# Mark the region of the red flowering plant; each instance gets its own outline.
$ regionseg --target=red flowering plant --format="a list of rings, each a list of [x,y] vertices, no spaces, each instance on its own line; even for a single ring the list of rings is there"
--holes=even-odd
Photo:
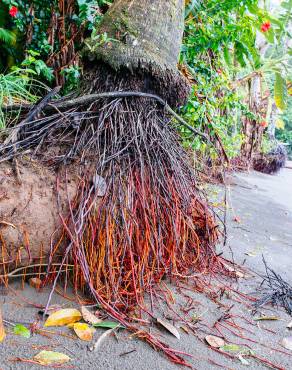
[[[268,127],[268,122],[266,121],[261,121],[260,124],[261,127],[266,128]]]
[[[261,31],[264,33],[268,31],[271,27],[271,23],[270,21],[266,21],[262,23],[261,27]]]
[[[18,12],[18,8],[15,6],[11,6],[9,10],[9,14],[13,17],[17,17],[16,16]]]

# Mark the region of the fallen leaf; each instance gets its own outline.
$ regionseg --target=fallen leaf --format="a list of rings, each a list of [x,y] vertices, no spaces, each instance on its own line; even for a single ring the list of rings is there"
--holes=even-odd
[[[292,351],[292,337],[286,337],[285,339],[284,337],[281,343],[283,347],[287,349]]]
[[[115,322],[107,321],[102,321],[98,323],[93,325],[95,327],[107,328],[112,329],[117,328],[118,326],[122,328],[119,323]]]
[[[23,325],[21,324],[16,324],[13,328],[13,333],[17,335],[19,335],[26,338],[30,338],[31,335],[30,330]]]
[[[72,359],[70,357],[62,353],[58,352],[50,351],[46,351],[44,350],[40,352],[35,356],[32,358],[40,364],[43,365],[60,365],[68,362]]]
[[[292,320],[287,326],[288,329],[292,329]]]
[[[220,351],[221,350],[228,352],[239,352],[241,349],[241,347],[235,344],[225,344],[224,346],[220,347]]]
[[[43,281],[38,278],[31,278],[30,280],[29,278],[29,283],[31,287],[33,287],[38,290],[39,289],[40,289],[42,282]]]
[[[81,340],[86,341],[91,341],[93,337],[93,333],[90,327],[85,323],[74,323],[74,324],[73,328],[76,334]]]
[[[84,320],[85,321],[90,324],[97,324],[102,322],[102,320],[100,319],[88,310],[86,307],[82,306],[81,309],[81,313]]]
[[[79,321],[81,320],[82,316],[80,312],[76,309],[62,309],[50,314],[44,325],[45,327],[56,326],[62,326]]]
[[[238,357],[238,358],[243,365],[249,366],[249,363],[246,359],[245,360],[243,356],[239,354]]]
[[[262,316],[260,317],[254,318],[255,321],[273,321],[280,320],[280,318],[275,316]]]
[[[224,267],[229,271],[233,273],[239,278],[244,278],[247,276],[242,272],[240,271],[235,269],[234,267],[229,265],[230,264],[223,263]]]
[[[243,273],[239,271],[235,271],[235,275],[239,278],[245,278],[246,277],[244,273],[243,275]]]
[[[158,324],[162,326],[169,332],[178,339],[180,339],[180,334],[177,329],[176,327],[175,327],[171,324],[158,318],[156,320]]]
[[[180,329],[182,329],[185,333],[189,334],[188,328],[184,326],[181,326]]]
[[[0,224],[7,225],[5,226],[10,226],[15,229],[16,229],[16,226],[14,224],[4,221],[0,221]]]
[[[212,347],[217,348],[223,347],[225,345],[225,341],[221,338],[216,336],[211,335],[207,335],[205,338],[206,342]]]
[[[103,333],[98,339],[92,347],[89,347],[89,349],[90,351],[94,351],[98,350],[101,345],[106,338],[113,333],[116,328],[115,328],[108,330]]]
[[[241,223],[241,219],[237,216],[235,216],[233,220],[234,222]]]
[[[6,335],[4,325],[3,323],[1,309],[0,312],[0,343],[4,341],[2,340],[4,340]]]
[[[258,255],[256,253],[252,252],[248,252],[244,254],[251,257],[255,257]]]

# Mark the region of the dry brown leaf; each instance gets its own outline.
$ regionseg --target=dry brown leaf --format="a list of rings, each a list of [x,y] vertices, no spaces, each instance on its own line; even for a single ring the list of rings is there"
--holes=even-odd
[[[247,276],[241,272],[236,270],[235,273],[235,275],[239,278],[244,278]]]
[[[234,267],[229,265],[230,264],[223,263],[224,267],[229,271],[235,274],[237,278],[238,277],[239,278],[243,278],[247,277],[244,273],[240,271],[235,269]]]
[[[81,340],[86,341],[91,341],[93,337],[93,333],[90,327],[85,323],[74,323],[74,324],[73,328],[76,334]]]
[[[287,337],[283,338],[283,339],[281,343],[283,347],[287,349],[292,351],[292,337]]]
[[[4,338],[5,340],[6,335],[4,326],[2,318],[2,313],[0,309],[0,343],[3,342]]]
[[[171,324],[158,318],[156,319],[158,320],[156,320],[158,324],[162,326],[169,332],[178,339],[180,339],[180,334],[177,329],[178,328],[176,328]]]
[[[217,348],[223,347],[225,345],[225,341],[221,338],[216,336],[211,335],[207,335],[205,338],[206,342],[212,347]]]
[[[181,326],[180,329],[182,329],[185,333],[189,334],[189,331],[187,327],[183,326]]]
[[[43,365],[60,365],[68,362],[71,360],[70,357],[64,354],[59,352],[49,351],[44,350],[40,352],[35,356],[32,358],[40,364]]]
[[[38,290],[39,289],[40,289],[42,283],[42,279],[41,281],[40,279],[36,277],[37,278],[30,278],[29,281],[30,286],[33,287]]]
[[[63,326],[67,325],[71,323],[74,323],[81,320],[82,316],[79,310],[75,309],[62,309],[50,314],[44,325],[45,327],[56,326]]]
[[[1,220],[0,223],[1,224],[8,226],[10,226],[15,229],[16,229],[16,226],[14,224]]]
[[[102,320],[100,319],[95,315],[89,311],[86,307],[82,306],[81,307],[81,313],[84,320],[85,321],[88,323],[93,325],[102,322]]]

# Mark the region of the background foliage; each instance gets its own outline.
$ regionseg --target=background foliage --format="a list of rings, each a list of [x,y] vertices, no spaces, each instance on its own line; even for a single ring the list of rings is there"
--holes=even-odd
[[[214,139],[219,138],[229,157],[238,157],[243,140],[242,121],[250,118],[259,125],[273,124],[270,106],[276,106],[277,137],[292,145],[291,122],[291,101],[287,87],[291,78],[291,49],[288,41],[291,36],[291,16],[292,0],[284,0],[276,11],[269,12],[268,1],[250,0],[190,0],[186,2],[185,34],[180,61],[180,69],[193,85],[192,95],[187,105],[182,108],[182,113],[189,123],[210,134]],[[96,28],[100,19],[112,1],[100,0],[69,0],[65,2],[58,0],[47,2],[40,0],[2,0],[0,8],[0,73],[13,73],[14,78],[37,79],[49,85],[63,84],[63,94],[76,89],[82,70],[79,54],[85,37],[89,37]],[[248,85],[256,75],[262,78],[262,96],[264,107],[260,113],[250,108]],[[217,152],[198,138],[193,140],[187,131],[181,130],[185,145],[200,152],[205,157],[215,157]],[[12,7],[17,7],[17,14],[13,16],[9,14]]]

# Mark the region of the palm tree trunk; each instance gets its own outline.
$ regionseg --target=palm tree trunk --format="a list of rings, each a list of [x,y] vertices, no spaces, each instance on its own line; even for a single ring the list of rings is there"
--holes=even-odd
[[[176,71],[183,33],[184,25],[184,0],[165,1],[157,0],[145,0],[142,2],[139,0],[116,0],[104,17],[99,29],[99,34],[106,34],[109,40],[101,45],[96,44],[95,40],[90,41],[89,55],[94,58],[100,58],[116,70],[125,67],[130,69],[143,68],[149,70],[153,68],[160,71],[171,70]]]
[[[117,0],[112,5],[102,20],[98,30],[98,35],[105,35],[105,41],[101,44],[99,38],[87,40],[86,47],[83,52],[84,59],[91,62],[85,64],[85,68],[90,71],[103,63],[112,69],[112,73],[117,72],[122,76],[125,70],[128,75],[127,79],[132,77],[138,74],[143,82],[139,87],[143,92],[154,92],[166,100],[173,106],[182,105],[189,93],[189,87],[186,81],[177,68],[184,27],[184,0],[165,1],[157,0],[146,0],[142,2],[138,0]],[[91,87],[91,91],[95,91],[92,85],[94,78],[89,72],[88,83]],[[108,69],[106,73],[111,73]]]
[[[241,149],[242,157],[250,164],[254,155],[259,149],[260,144],[261,146],[262,135],[263,129],[256,120],[246,117],[243,127],[243,131],[244,141]],[[256,75],[249,83],[249,107],[250,111],[256,115],[260,113],[261,105],[261,77]]]

